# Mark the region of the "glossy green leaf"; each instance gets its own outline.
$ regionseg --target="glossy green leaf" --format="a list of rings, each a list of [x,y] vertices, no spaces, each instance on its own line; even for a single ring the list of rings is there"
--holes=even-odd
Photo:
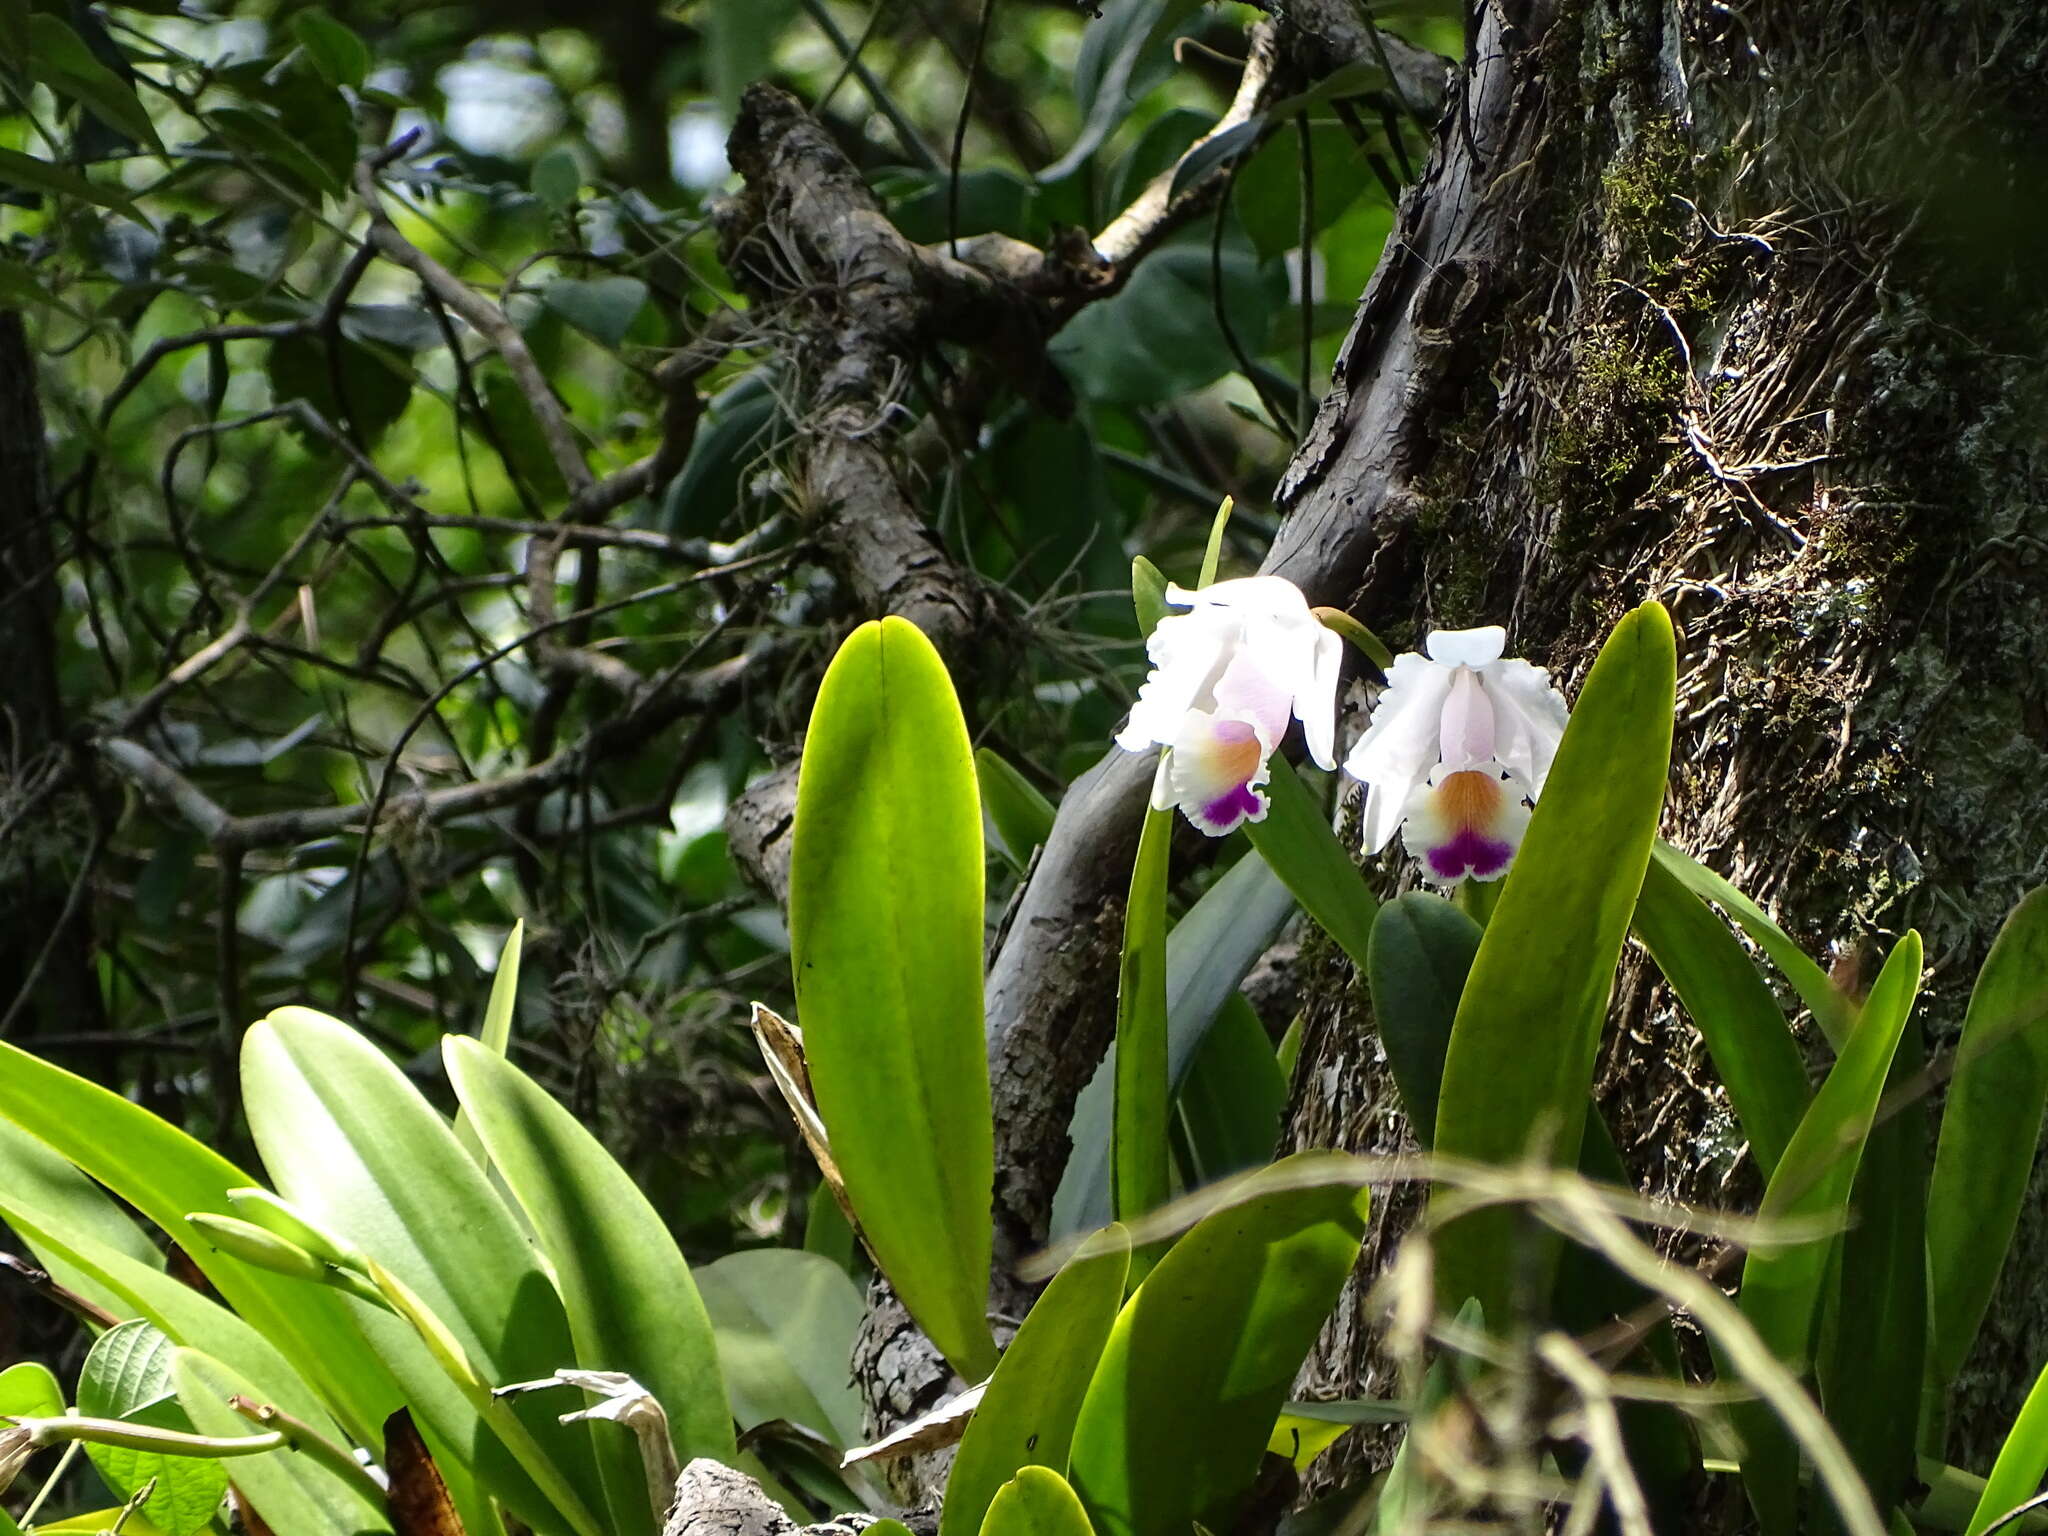
[[[1172,69],[1165,45],[1167,30],[1159,26],[1171,0],[1108,0],[1095,21],[1086,31],[1073,72],[1075,98],[1082,118],[1081,129],[1060,159],[1036,173],[1040,183],[1058,182],[1081,168],[1134,109],[1139,98]],[[1171,1],[1182,10],[1181,0]]]
[[[310,1456],[285,1450],[236,1460],[229,1475],[235,1487],[272,1531],[300,1536],[362,1536],[391,1529],[384,1510],[364,1496],[363,1491]],[[252,1384],[209,1355],[188,1347],[174,1350],[170,1362],[171,1377],[180,1402],[198,1433],[221,1438],[261,1434],[266,1429],[232,1409],[228,1400],[240,1395],[262,1403],[263,1396]]]
[[[313,6],[293,13],[290,26],[293,37],[311,58],[318,71],[329,84],[357,89],[362,86],[371,64],[370,50],[356,33],[332,17],[323,7]]]
[[[494,1166],[525,1215],[554,1279],[575,1347],[574,1363],[586,1369],[623,1371],[649,1390],[665,1410],[679,1465],[701,1456],[730,1462],[735,1453],[731,1418],[712,1329],[689,1269],[667,1226],[628,1174],[571,1112],[485,1042],[452,1035],[443,1038],[443,1057],[448,1075]],[[652,1528],[655,1522],[637,1446],[629,1435],[608,1435],[594,1444],[616,1533]]]
[[[997,849],[1016,872],[1025,872],[1034,850],[1048,839],[1056,813],[1055,805],[1006,760],[987,747],[976,750],[975,760],[980,796]]]
[[[556,278],[542,290],[542,304],[603,346],[614,348],[621,344],[648,299],[648,285],[639,279],[618,274],[588,279]]]
[[[347,1304],[337,1293],[274,1276],[217,1253],[186,1219],[188,1211],[232,1212],[228,1192],[260,1181],[176,1128],[128,1100],[0,1042],[0,1114],[58,1151],[142,1213],[187,1253],[228,1304],[320,1388],[357,1442],[377,1446],[382,1421],[404,1398],[398,1385],[377,1354],[367,1349]]]
[[[1653,847],[1653,858],[1695,894],[1722,907],[1772,961],[1814,1017],[1831,1045],[1839,1051],[1854,1024],[1855,1005],[1817,964],[1758,905],[1729,882],[1669,844],[1660,841]]]
[[[1870,1133],[1851,1188],[1851,1222],[1839,1241],[1832,1283],[1821,1304],[1829,1324],[1818,1336],[1820,1402],[1883,1516],[1901,1507],[1918,1482],[1915,1457],[1927,1336],[1926,1194],[1929,1146],[1926,1101],[1912,1087],[1925,1063],[1920,1028],[1909,1016],[1888,1074],[1887,1092],[1901,1094]],[[1819,1500],[1811,1516],[1822,1532],[1842,1529],[1833,1501]]]
[[[1254,847],[1312,918],[1338,943],[1361,972],[1367,968],[1377,902],[1366,886],[1351,853],[1338,838],[1318,798],[1283,758],[1272,760],[1266,817],[1245,827]]]
[[[1884,1084],[1919,987],[1922,951],[1919,935],[1911,930],[1896,945],[1876,981],[1853,1033],[1810,1105],[1767,1187],[1759,1214],[1764,1218],[1819,1220],[1834,1228],[1845,1222],[1850,1195]],[[1741,1308],[1774,1354],[1797,1367],[1810,1362],[1815,1316],[1835,1242],[1832,1235],[1751,1251],[1743,1269]],[[1767,1408],[1753,1402],[1736,1406],[1734,1419],[1743,1441],[1742,1476],[1765,1536],[1788,1536],[1796,1524],[1798,1500],[1798,1453],[1787,1433]]]
[[[1166,951],[1169,1089],[1177,1092],[1217,1015],[1294,911],[1294,899],[1259,856],[1242,857],[1197,900],[1169,933]],[[1069,1236],[1106,1225],[1112,1218],[1110,1187],[1111,1084],[1115,1073],[1115,1047],[1113,1042],[1103,1064],[1077,1101],[1071,1128],[1072,1150],[1055,1197],[1051,1229],[1055,1236]]]
[[[119,183],[99,183],[73,171],[10,149],[0,149],[0,187],[8,186],[45,195],[74,198],[125,213],[133,212],[131,201]]]
[[[1634,918],[1636,933],[1702,1035],[1761,1172],[1768,1180],[1804,1113],[1809,1095],[1803,1060],[1783,1014],[1751,958],[1724,923],[1664,861],[1653,857],[1646,871]]]
[[[1229,995],[1182,1079],[1174,1099],[1178,1141],[1184,1152],[1182,1185],[1190,1189],[1270,1161],[1277,1142],[1289,1087],[1263,1023],[1240,991]]]
[[[988,1507],[986,1517],[979,1529],[983,1536],[1095,1536],[1082,1502],[1065,1478],[1047,1466],[1023,1466],[1014,1478],[1004,1484]]]
[[[1068,1261],[1039,1296],[1001,1360],[962,1439],[950,1473],[940,1517],[939,1536],[968,1536],[979,1529],[1000,1488],[1023,1468],[1036,1465],[1065,1472],[1081,1405],[1122,1306],[1131,1250],[1123,1228],[1114,1225],[1092,1238]]]
[[[35,1361],[21,1361],[0,1371],[0,1418],[60,1417],[66,1412],[66,1398],[57,1379],[47,1366]]]
[[[821,684],[801,764],[791,863],[789,922],[795,989],[818,1109],[871,1251],[911,1313],[963,1378],[977,1381],[993,1366],[996,1352],[985,1315],[992,1241],[993,1142],[982,1005],[983,863],[981,816],[970,743],[950,679],[935,649],[915,626],[894,617],[860,626],[843,644]]]
[[[35,10],[27,18],[31,73],[55,92],[78,101],[107,124],[140,145],[161,155],[163,148],[147,109],[142,104],[132,86],[104,64],[71,26],[49,11]]]
[[[173,1343],[149,1322],[125,1321],[96,1340],[81,1369],[76,1406],[81,1415],[191,1433],[192,1425],[176,1398],[170,1372]],[[110,1489],[124,1500],[153,1485],[141,1508],[167,1536],[191,1536],[209,1525],[226,1494],[229,1475],[220,1461],[88,1442],[85,1452]]]
[[[847,1450],[863,1442],[862,1402],[851,1381],[849,1357],[866,1308],[862,1294],[839,1264],[815,1253],[784,1249],[761,1249],[731,1254],[697,1270],[697,1284],[712,1325],[732,1413],[743,1429],[783,1418]],[[814,1198],[833,1204],[822,1192]]]
[[[1128,889],[1118,985],[1115,1043],[1112,1149],[1112,1207],[1118,1220],[1131,1220],[1163,1204],[1169,1194],[1167,940],[1166,898],[1173,811],[1147,809]]]
[[[1969,1520],[1965,1536],[1981,1536],[1991,1525],[2034,1495],[2048,1472],[2048,1367],[2037,1378],[2007,1434]]]
[[[1433,1143],[1444,1064],[1460,998],[1483,935],[1478,923],[1444,898],[1420,891],[1406,893],[1382,907],[1372,925],[1367,970],[1373,1016],[1413,1132],[1425,1149]]]
[[[286,1007],[254,1024],[244,1038],[241,1075],[251,1132],[279,1193],[315,1224],[353,1243],[397,1276],[440,1319],[469,1360],[493,1385],[538,1379],[577,1358],[561,1303],[513,1214],[437,1112],[378,1049],[341,1021],[305,1008]],[[561,1532],[566,1522],[401,1319],[364,1308],[362,1326],[403,1383],[420,1428],[475,1468],[480,1482],[537,1531]],[[513,1410],[587,1503],[597,1504],[599,1492],[587,1426],[558,1424],[559,1407],[527,1394]]]
[[[1929,1285],[1928,1392],[1944,1395],[1971,1350],[2012,1241],[2026,1192],[2048,1100],[2048,887],[2027,894],[2006,919],[1975,982],[1961,1034],[1941,1123],[1927,1206],[1927,1258]]]
[[[140,1226],[67,1158],[11,1121],[0,1120],[0,1188],[46,1215],[64,1231],[92,1237],[142,1263],[161,1269],[164,1265],[163,1255]]]
[[[499,1057],[507,1056],[516,1006],[520,961],[523,948],[523,920],[516,921],[501,949],[488,998],[479,1037],[485,1048]],[[454,1124],[455,1135],[474,1158],[483,1156],[482,1144],[469,1123],[466,1109],[458,1109]]]
[[[1317,1183],[1304,1188],[1273,1187],[1209,1216],[1180,1238],[1124,1306],[1082,1405],[1070,1454],[1070,1475],[1101,1536],[1184,1536],[1195,1520],[1215,1531],[1229,1530],[1238,1502],[1251,1485],[1295,1375],[1352,1269],[1364,1229],[1367,1193],[1351,1184]],[[1336,1155],[1307,1152],[1273,1165],[1274,1180],[1293,1180]]]
[[[578,200],[583,184],[583,171],[574,151],[565,146],[558,146],[543,153],[534,163],[529,179],[529,187],[535,196],[553,212],[565,212]]]
[[[1168,615],[1170,608],[1166,600],[1167,578],[1152,561],[1141,555],[1134,558],[1132,564],[1132,588],[1134,609],[1141,638],[1148,638],[1160,620]]]
[[[1594,1064],[1610,991],[1662,808],[1674,717],[1676,640],[1664,608],[1651,602],[1625,616],[1603,647],[1581,691],[1539,802],[1486,929],[1461,1000],[1446,1058],[1434,1143],[1438,1153],[1484,1163],[1509,1163],[1527,1156],[1547,1139],[1551,1159],[1575,1157],[1589,1104]],[[1513,1316],[1508,1291],[1514,1266],[1501,1261],[1517,1242],[1517,1216],[1511,1209],[1493,1206],[1451,1223],[1437,1234],[1436,1271],[1439,1299],[1453,1309],[1475,1296],[1490,1319]]]

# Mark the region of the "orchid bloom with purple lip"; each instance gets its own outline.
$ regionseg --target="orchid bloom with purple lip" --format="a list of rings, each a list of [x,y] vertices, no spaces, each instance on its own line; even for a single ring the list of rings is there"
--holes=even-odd
[[[1168,586],[1167,602],[1191,611],[1161,618],[1147,642],[1152,669],[1116,743],[1130,752],[1166,747],[1151,796],[1154,809],[1178,807],[1203,833],[1220,837],[1267,814],[1268,761],[1295,717],[1303,724],[1309,755],[1325,769],[1335,767],[1336,694],[1343,642],[1316,619],[1298,588],[1282,577],[1255,576],[1219,582],[1194,591]]]
[[[1398,830],[1429,880],[1443,885],[1499,879],[1511,864],[1567,723],[1567,706],[1543,669],[1520,659],[1502,659],[1506,630],[1493,627],[1430,633],[1425,654],[1407,653],[1397,657],[1367,727],[1345,760],[1346,771],[1368,785],[1363,817],[1365,851],[1378,852]]]

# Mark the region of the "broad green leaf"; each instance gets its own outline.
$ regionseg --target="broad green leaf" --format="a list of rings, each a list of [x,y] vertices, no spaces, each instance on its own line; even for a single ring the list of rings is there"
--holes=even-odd
[[[1664,861],[1653,857],[1646,871],[1634,918],[1636,933],[1702,1035],[1762,1174],[1769,1179],[1805,1110],[1809,1091],[1802,1057],[1778,1005],[1750,957],[1726,926]]]
[[[253,1395],[290,1413],[328,1438],[340,1440],[343,1433],[303,1374],[249,1324],[181,1280],[84,1235],[59,1236],[55,1219],[0,1193],[0,1213],[67,1285],[84,1279],[118,1317],[144,1319],[179,1344],[203,1340],[214,1353],[234,1363],[238,1372],[261,1386]],[[354,1348],[365,1349],[358,1335]]]
[[[1169,187],[1169,201],[1177,197],[1215,170],[1238,159],[1255,147],[1268,122],[1263,114],[1255,115],[1210,135],[1179,160]]]
[[[1266,817],[1245,827],[1253,845],[1303,908],[1339,945],[1360,971],[1366,970],[1377,904],[1351,855],[1336,835],[1318,799],[1284,758],[1272,761]]]
[[[579,197],[583,183],[582,170],[574,152],[564,145],[549,150],[537,159],[530,174],[529,186],[534,195],[551,210],[558,213],[566,211]]]
[[[502,1059],[508,1054],[517,997],[519,970],[523,944],[523,919],[516,922],[502,947],[487,1002],[479,1037],[485,1049]],[[483,1156],[483,1146],[469,1122],[467,1108],[460,1108],[455,1117],[454,1128],[457,1138],[474,1158]]]
[[[64,1231],[91,1237],[139,1262],[161,1269],[165,1258],[141,1227],[112,1201],[103,1190],[60,1153],[9,1120],[0,1120],[0,1185],[8,1196],[42,1212]]]
[[[1846,1218],[1849,1197],[1887,1075],[1918,990],[1922,956],[1919,934],[1909,931],[1894,948],[1871,991],[1854,1030],[1801,1121],[1766,1190],[1760,1210],[1761,1218],[1819,1220],[1837,1226]],[[1752,1251],[1745,1262],[1740,1298],[1741,1308],[1773,1353],[1796,1368],[1811,1362],[1814,1319],[1835,1240],[1826,1236]],[[1742,1477],[1765,1536],[1789,1536],[1797,1521],[1798,1453],[1787,1433],[1767,1408],[1753,1402],[1736,1407],[1733,1418],[1743,1441]]]
[[[1291,1461],[1298,1472],[1304,1471],[1339,1438],[1355,1426],[1351,1423],[1322,1418],[1316,1418],[1289,1411],[1281,1415],[1268,1442],[1267,1451]]]
[[[1965,1536],[1981,1536],[1994,1523],[2034,1495],[2048,1472],[2048,1367],[2037,1378],[2007,1434],[1969,1520]]]
[[[1581,691],[1539,802],[1486,930],[1463,993],[1447,1053],[1434,1140],[1439,1154],[1499,1165],[1526,1157],[1547,1138],[1552,1160],[1575,1157],[1588,1108],[1595,1058],[1612,982],[1654,840],[1669,766],[1675,695],[1675,642],[1669,616],[1654,602],[1626,615],[1603,647]],[[1513,1316],[1508,1290],[1515,1267],[1502,1261],[1518,1242],[1516,1213],[1494,1206],[1452,1223],[1437,1234],[1436,1271],[1439,1299],[1452,1310],[1475,1296],[1490,1319]],[[1555,1248],[1546,1244],[1539,1293],[1547,1293]]]
[[[1772,961],[1814,1017],[1830,1044],[1839,1052],[1853,1025],[1856,1011],[1852,1002],[1819,966],[1758,905],[1729,882],[1661,839],[1653,848],[1653,858],[1695,894],[1722,907]]]
[[[369,1349],[341,1295],[260,1271],[216,1252],[186,1219],[187,1212],[231,1213],[228,1191],[256,1185],[258,1180],[180,1130],[118,1095],[0,1042],[0,1115],[37,1137],[142,1213],[186,1252],[230,1307],[270,1341],[308,1381],[317,1384],[357,1443],[376,1446],[383,1419],[404,1400],[399,1386],[377,1354]],[[76,1247],[73,1234],[51,1232]]]
[[[1168,1083],[1177,1093],[1217,1015],[1294,911],[1294,899],[1255,851],[1232,866],[1193,904],[1168,935],[1166,955],[1168,998]],[[1077,1101],[1071,1127],[1072,1151],[1054,1199],[1052,1235],[1069,1236],[1105,1225],[1113,1218],[1110,1202],[1111,1113],[1116,1051],[1113,1041],[1103,1064]]]
[[[9,186],[46,195],[74,198],[125,213],[134,211],[128,195],[118,184],[94,182],[75,172],[10,149],[0,149],[0,186]]]
[[[1927,1391],[1943,1397],[1973,1346],[2016,1229],[2048,1103],[2048,887],[2030,892],[2006,919],[1976,980],[1956,1050],[1956,1066],[1943,1111],[1927,1206],[1927,1257],[1929,1288]]]
[[[1183,1184],[1190,1189],[1270,1161],[1277,1141],[1289,1088],[1264,1025],[1240,991],[1226,1000],[1175,1094],[1175,1118],[1179,1141],[1184,1150]]]
[[[637,278],[613,275],[589,279],[557,278],[547,284],[541,295],[544,305],[603,346],[613,348],[619,346],[647,301],[648,286]]]
[[[1123,1302],[1131,1249],[1123,1227],[1111,1226],[1085,1244],[1042,1291],[1001,1360],[962,1439],[950,1473],[941,1512],[939,1536],[961,1536],[978,1531],[1000,1488],[1023,1468],[1035,1465],[1066,1471],[1077,1416]]]
[[[1035,848],[1043,844],[1050,835],[1057,808],[1014,767],[990,748],[977,749],[975,759],[979,789],[989,828],[994,832],[997,849],[1016,872],[1025,872]]]
[[[1276,116],[1274,120],[1286,124],[1237,175],[1233,201],[1247,232],[1261,255],[1270,258],[1300,247],[1301,201],[1299,122]],[[1311,212],[1312,236],[1328,228],[1363,194],[1382,195],[1370,165],[1367,148],[1356,143],[1347,127],[1326,109],[1309,120],[1313,175]]]
[[[81,1367],[76,1408],[84,1417],[122,1420],[146,1426],[191,1433],[191,1422],[176,1399],[170,1371],[173,1342],[152,1324],[138,1320],[124,1323],[99,1336]],[[219,1460],[171,1455],[125,1447],[88,1443],[85,1451],[108,1486],[119,1497],[127,1499],[154,1483],[142,1511],[169,1536],[191,1536],[210,1524],[227,1491],[228,1473]]]
[[[1925,1064],[1920,1028],[1909,1017],[1890,1068],[1887,1089],[1898,1094],[1888,1117],[1871,1130],[1852,1186],[1851,1223],[1839,1241],[1832,1281],[1821,1304],[1830,1323],[1818,1336],[1820,1401],[1883,1516],[1900,1507],[1917,1481],[1915,1455],[1927,1334],[1927,1253],[1925,1233],[1928,1150],[1927,1108],[1912,1086]],[[1819,1500],[1811,1515],[1823,1532],[1842,1528],[1832,1500]]]
[[[1112,1205],[1118,1220],[1133,1219],[1163,1204],[1169,1194],[1167,944],[1166,894],[1173,811],[1147,809],[1128,889],[1117,998],[1112,1147]]]
[[[0,1371],[0,1418],[60,1417],[66,1412],[66,1400],[61,1387],[53,1373],[40,1362],[21,1361]]]
[[[1419,891],[1406,893],[1382,907],[1372,925],[1367,971],[1374,1019],[1413,1132],[1424,1149],[1433,1144],[1442,1076],[1453,1024],[1469,971],[1480,946],[1482,931],[1473,919],[1441,897]]]
[[[526,1074],[482,1042],[452,1034],[443,1038],[443,1064],[497,1172],[526,1215],[559,1291],[575,1348],[574,1363],[586,1369],[625,1372],[650,1391],[665,1411],[679,1465],[702,1456],[729,1462],[735,1454],[731,1419],[711,1327],[690,1272],[667,1226],[623,1168],[579,1121]],[[595,1442],[615,1532],[652,1531],[655,1521],[637,1443],[621,1432]]]
[[[843,644],[820,686],[801,765],[790,877],[789,922],[795,990],[818,1108],[870,1250],[916,1320],[964,1379],[979,1380],[993,1366],[996,1352],[985,1314],[992,1241],[993,1140],[982,1005],[983,861],[981,818],[971,748],[950,679],[934,647],[914,625],[894,617],[860,626]]]
[[[360,1247],[416,1292],[487,1381],[497,1385],[543,1378],[576,1357],[562,1305],[510,1209],[431,1106],[380,1051],[343,1022],[305,1008],[287,1006],[251,1026],[244,1039],[241,1074],[251,1132],[279,1193],[311,1221]],[[363,1326],[399,1376],[420,1426],[470,1464],[489,1491],[539,1532],[561,1532],[565,1521],[400,1319],[364,1309]],[[599,1500],[587,1426],[558,1424],[559,1407],[529,1393],[513,1409],[588,1504]]]
[[[359,1488],[308,1455],[287,1451],[236,1459],[230,1474],[232,1483],[272,1531],[302,1536],[359,1536],[391,1529],[383,1509],[369,1501]],[[228,1407],[230,1398],[242,1395],[262,1403],[262,1394],[248,1381],[211,1356],[188,1347],[174,1350],[169,1367],[178,1398],[198,1433],[221,1438],[264,1433],[264,1428]]]
[[[743,1430],[781,1418],[822,1437],[844,1450],[862,1444],[862,1402],[849,1377],[851,1349],[866,1309],[861,1293],[838,1263],[815,1253],[784,1249],[761,1249],[730,1254],[696,1270],[696,1282],[712,1327],[731,1410]],[[813,1199],[833,1205],[822,1189]]]
[[[324,7],[314,6],[293,13],[290,24],[292,35],[309,56],[322,77],[331,85],[360,89],[371,65],[371,51],[356,33],[334,19]]]
[[[1081,1408],[1070,1457],[1070,1475],[1101,1536],[1185,1536],[1192,1521],[1223,1532],[1252,1481],[1296,1373],[1352,1269],[1364,1229],[1367,1194],[1353,1184],[1268,1189],[1205,1219],[1178,1240],[1122,1309]],[[1307,1152],[1272,1165],[1275,1180],[1297,1179],[1323,1161],[1349,1162],[1335,1154]]]
[[[1073,73],[1076,102],[1082,118],[1081,129],[1062,157],[1036,174],[1041,184],[1059,182],[1087,162],[1137,105],[1138,99],[1172,70],[1164,43],[1170,30],[1160,24],[1170,2],[1181,8],[1179,0],[1108,0],[1084,35]]]
[[[27,18],[31,74],[58,93],[78,101],[108,125],[145,148],[162,155],[163,148],[147,109],[140,102],[133,87],[95,56],[84,40],[55,14],[37,9]]]
[[[1073,1487],[1059,1473],[1044,1465],[1023,1466],[1014,1478],[1005,1483],[988,1506],[986,1518],[980,1527],[983,1536],[1095,1536],[1087,1514]]]
[[[34,1528],[34,1536],[57,1536],[61,1533],[82,1533],[86,1536],[107,1536],[124,1513],[122,1508],[114,1507],[70,1516],[64,1519],[47,1523],[39,1522]],[[120,1536],[169,1536],[139,1511],[128,1515],[120,1526]]]

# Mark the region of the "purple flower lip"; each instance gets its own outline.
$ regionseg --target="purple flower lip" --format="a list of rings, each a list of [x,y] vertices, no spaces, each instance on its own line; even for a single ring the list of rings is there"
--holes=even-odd
[[[1240,784],[1233,787],[1222,796],[1202,807],[1204,819],[1211,826],[1225,830],[1231,830],[1242,821],[1258,814],[1261,806],[1258,798],[1248,785]]]
[[[1494,878],[1506,869],[1514,850],[1510,844],[1485,837],[1470,828],[1463,828],[1448,842],[1427,852],[1427,863],[1438,878],[1449,881],[1467,877],[1483,880]]]

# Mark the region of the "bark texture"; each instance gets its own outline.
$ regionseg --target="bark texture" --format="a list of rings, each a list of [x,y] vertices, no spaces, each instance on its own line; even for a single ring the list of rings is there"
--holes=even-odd
[[[1574,685],[1611,622],[1646,597],[1664,601],[1681,627],[1680,723],[1665,833],[1737,881],[1849,977],[1909,926],[1928,939],[1930,1040],[1952,1041],[1970,981],[2007,909],[2043,875],[2048,747],[2042,664],[2048,657],[2048,469],[2041,460],[2043,314],[2018,278],[2033,241],[2048,121],[2033,85],[2048,49],[2048,15],[2021,6],[1820,3],[1738,9],[1672,0],[1479,6],[1470,71],[1362,306],[1317,423],[1282,490],[1290,515],[1272,564],[1402,643],[1428,626],[1507,622],[1513,645]],[[1638,962],[1623,976],[1602,1066],[1602,1104],[1645,1189],[1713,1204],[1754,1194],[1754,1174],[1697,1037]],[[1405,1137],[1357,980],[1333,951],[1311,944],[1304,959],[1306,1031],[1290,1112],[1289,1143],[1385,1150]],[[1984,1468],[2048,1348],[2048,1220],[2034,1199],[1951,1422],[1950,1455]],[[1369,1329],[1355,1304],[1325,1334],[1312,1384],[1346,1392],[1384,1390]]]

